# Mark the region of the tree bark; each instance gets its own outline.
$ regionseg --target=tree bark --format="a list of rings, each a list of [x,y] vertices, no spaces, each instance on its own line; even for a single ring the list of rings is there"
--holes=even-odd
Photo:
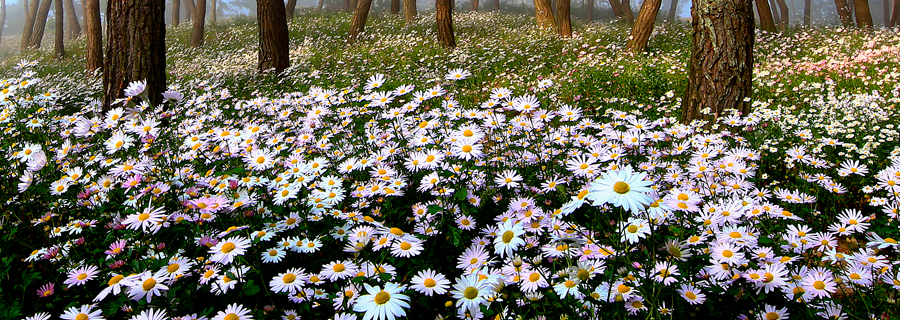
[[[297,0],[287,0],[287,3],[285,7],[285,12],[287,20],[291,20],[293,19]]]
[[[884,26],[887,28],[891,28],[890,22],[891,18],[891,6],[892,0],[883,0],[883,16]]]
[[[259,27],[259,72],[262,73],[273,68],[279,74],[289,67],[290,63],[289,56],[289,37],[285,10],[285,6],[283,0],[257,0],[257,15]]]
[[[66,34],[68,40],[73,40],[77,38],[81,35],[81,27],[78,21],[78,19],[73,1],[74,0],[65,0],[65,12],[67,16],[68,26]]]
[[[399,14],[400,12],[401,4],[401,0],[391,0],[390,3],[390,13],[393,14]]]
[[[845,27],[849,27],[853,26],[853,18],[847,0],[835,0],[835,3],[839,17],[843,26]]]
[[[103,65],[103,43],[99,0],[82,0],[82,6],[85,25],[86,43],[86,69],[89,73],[89,75],[93,75],[99,69],[102,73]]]
[[[106,69],[103,76],[104,96],[104,107],[107,111],[115,100],[123,96],[124,89],[133,81],[147,81],[145,92],[152,107],[162,103],[162,93],[166,90],[165,7],[165,0],[110,0],[107,9],[107,32],[108,36]]]
[[[870,30],[874,30],[874,25],[871,14],[869,6],[868,0],[854,0],[855,7],[856,21],[858,28],[864,28]]]
[[[179,0],[173,0],[172,11],[172,26],[177,28],[180,22],[180,11],[181,1]]]
[[[804,9],[804,13],[803,17],[804,21],[804,25],[809,26],[811,26],[811,0],[805,0]]]
[[[537,21],[539,28],[544,29],[556,29],[556,22],[553,13],[550,0],[534,0],[535,9]]]
[[[691,11],[693,32],[691,60],[689,64],[689,80],[682,115],[682,122],[687,124],[696,119],[708,120],[706,127],[710,128],[715,119],[721,117],[726,109],[735,109],[746,115],[750,110],[750,102],[745,101],[751,94],[753,62],[754,25],[751,0],[694,0]],[[704,116],[700,111],[708,108],[710,113]]]
[[[64,58],[66,54],[64,46],[65,26],[64,13],[64,5],[63,0],[55,0],[55,6],[54,10],[55,16],[55,41],[54,52],[58,59]]]
[[[210,8],[210,15],[212,23],[216,23],[217,21],[217,0],[210,0],[211,7]]]
[[[40,3],[40,0],[31,0],[30,4],[28,5],[24,27],[20,44],[20,51],[26,49],[30,46],[31,42],[31,37],[33,33],[33,29],[37,15]]]
[[[661,7],[661,0],[645,0],[641,8],[637,19],[631,31],[631,34],[626,45],[626,51],[633,52],[641,52],[645,50],[653,30],[656,18]]]
[[[502,10],[500,8],[500,0],[494,0],[494,10],[498,11]]]
[[[625,19],[625,15],[620,0],[608,0],[608,1],[617,20],[623,20]]]
[[[479,0],[471,0],[471,4],[472,4],[471,10],[477,12],[479,8]]]
[[[6,9],[7,9],[6,4],[6,0],[0,0],[0,39],[2,39],[2,33],[5,25]]]
[[[893,12],[892,16],[891,21],[892,26],[896,26],[900,25],[900,14],[900,0],[894,0]]]
[[[559,35],[564,38],[570,38],[572,35],[572,29],[570,12],[571,0],[557,0],[556,7],[557,8],[558,26]]]
[[[778,26],[782,25],[781,24],[781,16],[779,13],[778,5],[776,1],[777,0],[769,0],[770,10],[771,8],[773,19],[774,17],[774,23]]]
[[[635,18],[634,15],[631,5],[630,0],[621,0],[622,5],[622,9],[626,20],[629,24],[634,23]]]
[[[779,7],[780,17],[780,23],[779,28],[781,31],[785,31],[790,23],[789,10],[785,0],[775,0]]]
[[[366,21],[372,4],[372,0],[360,0],[353,17],[350,27],[348,38],[350,41],[354,41],[358,38],[359,34],[363,32],[365,28]]]
[[[415,19],[417,15],[417,9],[416,0],[403,0],[403,7],[405,16],[406,24],[408,25],[412,23]]]
[[[43,0],[37,14],[34,27],[29,46],[36,48],[40,48],[43,37],[44,34],[52,0]]]
[[[767,0],[755,0],[757,11],[760,18],[760,25],[763,30],[770,32],[776,31],[776,26],[773,18],[771,9]]]
[[[194,12],[192,32],[191,35],[191,47],[200,47],[204,44],[205,28],[206,6],[206,0],[197,0]]]
[[[451,0],[436,0],[436,11],[435,16],[436,20],[438,40],[447,48],[452,49],[456,47],[455,37],[452,22],[452,11],[453,9]]]
[[[594,1],[596,0],[584,0],[585,14],[585,18],[588,22],[593,21],[594,17]]]
[[[667,21],[674,21],[676,17],[677,12],[678,0],[672,0],[670,5],[669,12],[667,17]]]
[[[324,6],[324,0],[319,0],[317,5],[317,9],[318,11],[322,11]]]
[[[195,0],[183,0],[185,4],[186,12],[187,10],[187,15],[185,16],[185,20],[191,20],[193,17],[195,13],[196,6],[195,5]]]

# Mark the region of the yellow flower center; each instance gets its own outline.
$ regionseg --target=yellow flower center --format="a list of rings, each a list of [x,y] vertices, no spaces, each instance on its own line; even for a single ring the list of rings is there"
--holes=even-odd
[[[293,274],[287,274],[283,276],[283,279],[282,279],[285,284],[289,284],[293,283],[296,279],[296,276]]]
[[[227,242],[229,243],[224,244],[221,249],[221,252],[227,254],[231,252],[235,249],[235,244],[231,242]]]
[[[142,283],[142,289],[145,291],[149,291],[155,287],[157,282],[156,281],[154,278],[149,278]]]
[[[464,290],[464,294],[465,298],[470,299],[470,300],[474,299],[478,296],[479,292],[479,290],[477,288],[473,287],[469,287]]]
[[[630,190],[630,186],[625,182],[621,181],[614,183],[613,189],[616,193],[621,194],[625,194],[629,192]]]
[[[502,235],[502,239],[503,243],[510,243],[515,235],[514,232],[510,231],[507,231]]]

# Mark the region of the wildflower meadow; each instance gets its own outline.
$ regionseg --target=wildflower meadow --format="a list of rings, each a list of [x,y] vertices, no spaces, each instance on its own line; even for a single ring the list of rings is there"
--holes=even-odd
[[[143,81],[132,82],[109,112],[102,112],[100,79],[86,73],[77,55],[57,62],[47,50],[10,56],[0,63],[0,278],[0,318],[7,319],[464,319],[897,319],[900,284],[900,142],[900,34],[895,29],[870,32],[823,26],[757,33],[751,113],[729,112],[710,122],[679,122],[690,51],[690,25],[672,21],[657,27],[646,53],[623,52],[629,30],[620,23],[576,22],[575,37],[566,40],[540,31],[530,17],[498,13],[464,13],[456,16],[458,48],[450,52],[436,45],[430,20],[404,26],[401,16],[376,17],[354,46],[345,42],[348,14],[303,12],[289,23],[291,67],[280,76],[256,74],[255,24],[238,17],[216,23],[204,48],[188,48],[189,26],[169,29],[168,86],[162,105],[150,105]],[[75,42],[70,51],[84,50],[84,42]]]

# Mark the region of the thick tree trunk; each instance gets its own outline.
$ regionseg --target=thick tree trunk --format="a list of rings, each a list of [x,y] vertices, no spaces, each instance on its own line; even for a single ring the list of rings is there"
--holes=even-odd
[[[360,0],[353,17],[350,27],[348,39],[351,41],[353,41],[357,39],[360,33],[364,31],[367,19],[373,0]]]
[[[285,8],[283,0],[257,0],[257,15],[259,27],[259,69],[260,73],[273,69],[279,74],[289,67],[290,63],[289,56],[289,39]]]
[[[64,46],[64,32],[65,28],[64,11],[64,5],[63,0],[55,0],[55,9],[54,7],[55,15],[55,41],[54,52],[57,58],[64,58],[66,54]]]
[[[86,69],[90,75],[94,75],[94,72],[98,70],[103,71],[103,43],[99,0],[82,0],[82,6],[85,26],[86,44]]]
[[[556,29],[556,22],[553,13],[550,0],[534,0],[535,9],[538,26],[542,29],[549,29],[551,30]]]
[[[789,10],[785,0],[776,0],[779,7],[780,17],[780,23],[779,28],[781,31],[785,31],[790,23]]]
[[[869,6],[868,0],[854,0],[855,7],[856,21],[858,28],[864,28],[870,30],[874,30],[874,25],[871,14]]]
[[[436,0],[436,11],[435,16],[436,20],[438,40],[447,48],[452,49],[456,47],[455,36],[452,23],[452,13],[453,9],[452,4],[452,0]]]
[[[401,0],[391,0],[390,5],[390,13],[393,14],[399,14],[400,12],[401,4]]]
[[[206,6],[206,0],[197,0],[194,12],[192,32],[191,35],[191,47],[200,47],[204,44],[205,28]]]
[[[621,4],[625,19],[629,24],[634,23],[634,19],[635,19],[633,11],[631,5],[630,0],[621,0]]]
[[[34,27],[29,46],[36,48],[40,48],[43,37],[45,31],[51,5],[53,0],[43,0],[37,14]]]
[[[750,110],[750,102],[745,101],[751,94],[753,62],[754,25],[751,0],[694,0],[691,11],[693,32],[691,60],[689,64],[689,79],[682,117],[683,123],[689,123],[695,119],[708,120],[707,128],[711,127],[713,121],[723,115],[725,109],[735,109],[746,115]],[[699,113],[705,108],[711,112],[707,115]]]
[[[477,12],[478,10],[479,4],[479,0],[471,0],[471,6],[472,4],[471,10]]]
[[[622,9],[620,0],[608,0],[608,1],[613,12],[616,20],[624,20],[624,13]]]
[[[773,32],[777,29],[773,18],[771,9],[767,0],[755,0],[757,11],[760,18],[760,25],[762,29],[769,32]]]
[[[564,38],[568,38],[572,36],[572,29],[570,13],[570,0],[557,0],[556,7],[557,8],[558,26],[559,35]]]
[[[839,17],[843,26],[845,27],[849,27],[853,26],[853,20],[851,11],[849,6],[847,0],[835,0],[835,3]]]
[[[626,51],[635,52],[640,52],[645,50],[654,27],[655,20],[661,7],[661,0],[644,0],[637,19],[633,27],[628,41],[626,45]]]
[[[217,21],[217,0],[210,0],[210,5],[211,3],[210,10],[210,15],[212,23],[216,23]]]
[[[195,0],[183,0],[185,4],[185,6],[187,13],[185,20],[191,20],[193,17],[195,13],[196,6],[195,4]]]
[[[804,9],[804,16],[803,14],[804,25],[809,26],[811,26],[811,1],[813,0],[805,0]]]
[[[678,0],[672,0],[671,3],[667,17],[667,21],[674,21],[676,17],[677,12]]]
[[[403,0],[403,7],[405,16],[406,24],[408,25],[412,23],[415,19],[418,13],[417,12],[416,0]]]
[[[291,20],[293,19],[297,1],[295,0],[287,0],[287,4],[285,6],[285,12],[287,20]]]
[[[173,0],[172,11],[172,26],[177,28],[180,22],[180,11],[181,1],[179,0]]]
[[[162,103],[162,93],[166,90],[165,7],[165,0],[115,0],[108,2],[107,13],[107,30],[108,40],[106,54],[107,58],[103,80],[104,92],[104,107],[107,111],[115,100],[123,96],[124,90],[132,81],[147,81],[145,92],[152,107]]]
[[[585,14],[585,18],[588,22],[593,21],[594,17],[594,1],[596,0],[584,0]]]
[[[66,18],[68,21],[68,25],[66,35],[67,39],[71,41],[75,39],[81,35],[81,27],[78,21],[78,19],[73,1],[74,0],[65,0],[65,8]]]
[[[31,37],[33,33],[33,29],[39,8],[40,0],[31,0],[30,4],[28,5],[27,10],[25,22],[20,45],[20,50],[24,50],[31,46]]]

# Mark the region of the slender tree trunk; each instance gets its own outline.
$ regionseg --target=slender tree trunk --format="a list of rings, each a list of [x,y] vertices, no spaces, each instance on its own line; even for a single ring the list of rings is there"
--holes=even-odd
[[[210,8],[210,14],[212,23],[216,23],[217,21],[217,0],[210,0],[211,7]]]
[[[835,0],[835,3],[839,17],[843,26],[848,27],[853,26],[853,20],[847,0]]]
[[[206,0],[197,0],[196,6],[194,12],[192,33],[191,34],[191,47],[201,47],[204,42],[206,7]]]
[[[895,27],[899,25],[900,25],[900,0],[894,0],[893,11],[892,17],[891,20],[891,25]]]
[[[623,20],[625,19],[625,15],[620,0],[608,0],[608,1],[615,16],[617,20]]]
[[[102,72],[104,67],[103,60],[103,43],[99,0],[82,0],[82,6],[85,26],[86,42],[86,70],[93,76],[98,69]]]
[[[401,4],[401,0],[390,0],[390,14],[399,14],[400,12]]]
[[[572,35],[572,29],[570,13],[571,0],[557,0],[556,7],[557,7],[558,27],[559,35],[564,38],[570,38]]]
[[[290,63],[289,56],[289,37],[285,9],[286,9],[283,0],[257,0],[257,16],[259,28],[259,69],[260,73],[273,69],[279,74],[289,67]]]
[[[287,3],[285,7],[285,11],[287,20],[291,20],[293,19],[297,0],[287,0]]]
[[[349,5],[347,8],[348,12],[355,12],[359,5],[359,0],[349,0]]]
[[[64,12],[64,5],[63,0],[55,0],[55,6],[54,10],[55,18],[55,41],[54,52],[57,58],[64,58],[66,54],[64,46],[65,27]]]
[[[68,21],[68,26],[66,35],[68,40],[73,40],[81,35],[81,27],[78,21],[78,19],[73,1],[74,0],[65,0],[65,12],[67,16],[66,18]]]
[[[884,26],[887,28],[891,28],[890,22],[891,18],[891,6],[892,0],[883,0],[883,6],[882,4],[883,10],[883,16]]]
[[[405,16],[406,24],[408,25],[412,23],[415,19],[417,15],[417,9],[416,0],[403,0],[403,7]]]
[[[123,96],[124,89],[133,81],[147,81],[145,92],[152,106],[162,104],[162,92],[166,91],[165,6],[165,0],[116,0],[108,2],[107,13],[107,32],[108,36],[106,69],[103,76],[104,96],[104,107],[107,111],[114,101]]]
[[[180,22],[180,11],[181,1],[179,0],[173,0],[172,11],[172,26],[177,28]]]
[[[2,33],[5,25],[6,9],[7,9],[6,4],[6,0],[0,0],[0,39],[2,39]]]
[[[593,21],[594,17],[594,1],[596,0],[584,0],[585,12],[585,17],[588,22]]]
[[[678,0],[672,0],[670,5],[669,12],[667,17],[667,21],[674,21],[676,17],[677,12]]]
[[[534,0],[535,9],[538,26],[542,29],[549,29],[551,30],[556,29],[556,22],[554,18],[550,0]]]
[[[633,52],[640,52],[645,50],[654,27],[655,21],[661,7],[662,0],[644,0],[637,19],[631,31],[631,35],[626,45],[626,51]]]
[[[34,27],[29,46],[36,48],[40,48],[43,37],[45,31],[51,5],[53,0],[43,0],[37,14]]]
[[[694,0],[691,11],[693,32],[691,60],[689,64],[689,78],[682,116],[683,123],[689,123],[695,119],[708,120],[706,128],[710,128],[714,120],[724,115],[725,109],[735,109],[746,115],[750,110],[750,103],[745,101],[751,94],[753,61],[754,25],[751,0]],[[703,109],[711,111],[708,115],[700,114]]]
[[[771,9],[767,0],[755,0],[757,11],[760,18],[760,24],[762,29],[769,32],[773,32],[777,29],[773,18]]]
[[[355,41],[358,37],[364,30],[368,15],[371,8],[372,0],[360,0],[353,17],[350,27],[348,39],[351,41]]]
[[[317,9],[318,11],[322,11],[324,6],[324,0],[319,0],[317,5]]]
[[[776,0],[779,7],[780,17],[780,23],[779,27],[781,31],[785,31],[790,23],[789,10],[785,0]]]
[[[494,10],[499,11],[500,11],[500,0],[494,0]]]
[[[436,20],[438,40],[447,48],[452,49],[456,47],[455,36],[452,23],[452,10],[453,12],[452,0],[436,0],[436,11],[435,16]]]
[[[805,0],[804,9],[804,13],[803,17],[804,21],[804,25],[809,26],[811,26],[811,0]]]
[[[20,46],[20,50],[24,50],[31,46],[31,38],[40,3],[40,0],[31,0],[29,5],[27,7],[26,17],[23,31]]]
[[[187,10],[187,15],[185,16],[185,20],[191,20],[193,17],[195,13],[196,6],[195,5],[195,0],[183,0],[185,4],[186,12]]]
[[[858,28],[864,28],[870,30],[874,30],[874,25],[871,14],[869,6],[868,0],[854,0],[855,7],[856,21]]]
[[[479,0],[471,0],[472,7],[471,8],[472,11],[476,11],[477,12],[479,8]]]
[[[779,14],[778,7],[776,0],[769,0],[770,10],[771,8],[773,19],[774,17],[774,23],[777,25],[781,25],[781,15]]]
[[[626,20],[629,24],[634,23],[635,17],[634,19],[634,14],[631,5],[630,0],[621,0],[622,8],[624,15],[624,16]]]

